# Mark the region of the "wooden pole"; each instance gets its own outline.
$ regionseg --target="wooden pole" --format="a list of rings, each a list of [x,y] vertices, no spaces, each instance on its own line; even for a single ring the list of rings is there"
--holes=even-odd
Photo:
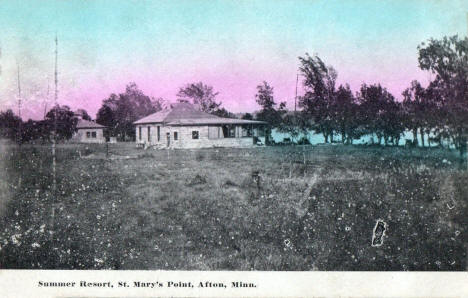
[[[56,166],[56,146],[57,124],[57,119],[58,97],[58,73],[57,69],[58,55],[58,40],[56,34],[55,41],[55,73],[54,71],[55,79],[54,112],[54,126],[52,144],[52,176],[53,180],[51,200],[51,231],[50,236],[53,241],[53,234],[55,230],[55,203],[57,191]]]
[[[49,95],[50,85],[48,80],[48,85],[47,90],[46,99],[44,103],[44,113],[43,118],[45,121],[46,115],[48,102],[49,98]]]
[[[465,165],[467,171],[468,169],[468,140],[467,138],[466,143],[464,155]],[[468,267],[468,263],[467,261],[467,265]]]
[[[17,60],[16,62],[17,66],[17,76],[18,94],[18,115],[20,119],[18,130],[18,138],[17,140],[19,145],[21,146],[22,140],[22,127],[21,108],[22,101],[21,94],[20,73],[20,68]]]
[[[296,77],[296,81],[295,96],[295,100],[294,111],[296,114],[297,108],[297,96],[298,80],[299,74],[298,73]]]

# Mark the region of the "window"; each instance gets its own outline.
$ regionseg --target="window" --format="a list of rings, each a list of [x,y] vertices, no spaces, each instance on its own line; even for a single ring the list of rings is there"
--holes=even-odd
[[[220,127],[214,126],[209,126],[208,129],[208,138],[211,139],[217,139],[223,137],[221,136],[220,135]]]
[[[142,138],[142,130],[140,125],[139,130],[139,140],[143,139]]]
[[[199,131],[192,131],[192,139],[199,139]]]
[[[149,125],[147,128],[147,134],[148,142],[152,141],[151,140],[150,137],[151,133],[150,135],[151,132],[150,127]]]
[[[160,126],[157,126],[157,140],[159,143],[160,139]]]
[[[91,132],[87,131],[89,132],[86,132],[86,137],[89,138],[91,137]]]
[[[94,130],[92,133],[92,138],[96,138],[97,136],[97,134]]]
[[[174,140],[178,140],[178,132],[174,132]]]

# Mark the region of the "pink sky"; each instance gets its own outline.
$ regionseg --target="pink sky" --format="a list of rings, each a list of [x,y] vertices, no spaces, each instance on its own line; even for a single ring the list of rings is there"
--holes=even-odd
[[[466,36],[468,2],[455,0],[450,2],[426,0],[396,1],[250,1],[137,1],[112,1],[112,5],[105,1],[61,1],[45,0],[40,2],[4,1],[0,13],[0,50],[0,111],[11,107],[17,113],[17,64],[20,68],[23,105],[23,118],[42,119],[45,105],[50,108],[53,102],[54,38],[57,33],[59,40],[59,104],[69,105],[72,109],[85,108],[93,118],[104,100],[112,93],[122,93],[129,82],[135,82],[147,95],[174,101],[179,88],[187,84],[200,81],[211,86],[219,93],[218,99],[230,112],[251,112],[259,108],[255,102],[256,86],[264,80],[274,87],[276,102],[286,101],[289,108],[293,108],[296,79],[299,65],[298,57],[307,53],[316,54],[338,71],[338,83],[349,83],[353,91],[357,91],[362,83],[381,83],[399,100],[403,91],[415,78],[425,85],[431,78],[430,73],[419,71],[417,46],[428,39],[457,34]],[[297,89],[302,95],[302,85]]]

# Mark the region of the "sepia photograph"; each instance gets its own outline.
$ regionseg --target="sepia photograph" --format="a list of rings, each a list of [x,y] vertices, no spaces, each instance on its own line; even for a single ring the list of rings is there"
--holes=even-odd
[[[307,272],[311,271],[462,272],[468,271],[468,2],[460,0],[356,1],[299,0],[295,1],[205,1],[59,0],[25,1],[3,0],[0,5],[0,269],[226,271]],[[227,287],[256,287],[254,283],[236,280]],[[53,281],[40,280],[36,287],[58,286]]]

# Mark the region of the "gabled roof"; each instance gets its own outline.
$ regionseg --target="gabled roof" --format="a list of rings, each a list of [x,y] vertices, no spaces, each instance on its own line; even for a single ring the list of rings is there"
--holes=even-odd
[[[237,119],[219,117],[196,109],[192,104],[186,103],[177,103],[172,106],[172,108],[160,111],[145,117],[133,123],[137,124],[163,123],[167,125],[175,125],[180,126],[187,125],[232,124],[264,124],[265,122],[261,121],[257,121]]]
[[[76,127],[78,129],[95,128],[105,128],[105,126],[95,123],[95,122],[82,119],[79,119],[77,124]]]

